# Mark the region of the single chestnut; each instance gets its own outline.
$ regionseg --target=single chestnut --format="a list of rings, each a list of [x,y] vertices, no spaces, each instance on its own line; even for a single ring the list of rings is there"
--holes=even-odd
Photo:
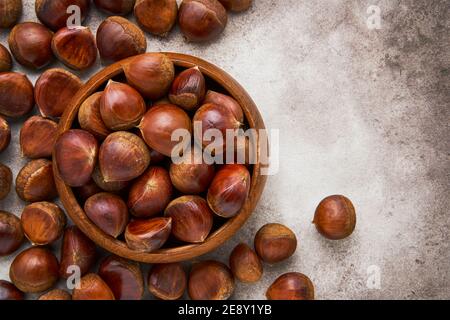
[[[157,264],[152,267],[148,275],[148,290],[157,298],[163,300],[176,300],[182,298],[186,290],[187,284],[187,276],[181,263],[171,263],[169,264]]]
[[[19,248],[23,242],[24,236],[23,232],[19,218],[12,214],[4,211],[0,211],[0,256],[5,256],[11,254]]]
[[[0,200],[2,200],[6,198],[9,194],[11,189],[12,183],[12,173],[10,168],[0,163]]]
[[[244,114],[242,108],[237,101],[233,98],[227,95],[210,90],[207,91],[203,104],[214,104],[227,109],[231,111],[235,119],[240,123],[244,123]]]
[[[104,259],[100,265],[98,274],[112,290],[116,300],[141,300],[144,294],[144,279],[139,264],[136,262],[130,261],[113,255]]]
[[[252,3],[253,0],[219,0],[224,7],[228,10],[235,12],[242,12],[247,10],[251,7]]]
[[[59,30],[54,36],[52,42],[52,49],[55,56],[64,64],[68,67],[75,70],[85,70],[91,67],[95,63],[97,56],[97,48],[94,36],[89,28],[80,26],[81,27],[67,27]]]
[[[22,0],[2,0],[0,6],[0,28],[8,28],[14,25],[19,19],[22,13]]]
[[[173,190],[169,175],[169,174],[165,168],[152,166],[141,176],[131,186],[127,203],[132,215],[139,218],[149,218],[161,214],[169,203],[172,196]]]
[[[148,149],[143,140],[136,135],[123,131],[119,131],[109,135],[101,145],[99,155],[99,163],[101,172],[105,182],[130,181],[140,176],[147,168],[150,163],[150,154]]]
[[[198,108],[205,97],[206,92],[206,88],[205,79],[202,73],[198,67],[193,67],[182,72],[177,76],[172,84],[169,95],[169,98],[172,103],[177,105],[188,111],[193,111]]]
[[[81,105],[78,114],[78,121],[81,128],[93,134],[97,139],[104,140],[111,132],[106,126],[101,116],[100,109],[100,102],[103,92],[96,92],[85,100]]]
[[[72,266],[76,266],[80,269],[81,276],[87,274],[96,261],[96,245],[88,238],[75,226],[67,227],[64,233],[61,249],[61,256],[59,273],[61,277],[66,279],[73,274]]]
[[[72,300],[72,296],[67,291],[59,289],[54,289],[42,295],[37,299],[40,300],[50,300],[59,301]]]
[[[351,201],[347,197],[340,195],[334,195],[328,197],[321,201],[316,210],[313,223],[314,223],[319,233],[330,240],[340,240],[349,237],[354,231],[356,224],[356,214],[355,209]]]
[[[58,124],[53,120],[39,116],[32,116],[24,123],[20,131],[20,144],[22,155],[30,159],[49,158],[51,157],[56,140]]]
[[[23,200],[29,202],[49,201],[57,197],[58,195],[55,184],[53,175],[52,162],[46,159],[40,159],[36,160],[33,160],[23,167],[18,174],[16,178],[16,191],[19,197]]]
[[[7,149],[8,145],[9,146],[11,139],[11,131],[10,127],[8,123],[4,118],[0,116],[0,153]]]
[[[168,92],[175,76],[175,70],[173,62],[165,54],[157,53],[147,53],[133,58],[131,62],[125,65],[123,69],[128,83],[136,89],[146,98],[153,100],[157,100],[165,96]]]
[[[236,278],[242,282],[247,283],[253,283],[258,281],[261,279],[263,272],[263,266],[260,259],[254,251],[247,245],[243,243],[239,243],[233,250],[230,256],[229,261],[230,268],[233,274]]]
[[[189,295],[192,300],[226,300],[230,298],[234,291],[234,278],[229,268],[225,264],[215,261],[210,260],[197,263],[193,266],[189,276],[188,285],[188,291]]]
[[[139,25],[146,31],[158,36],[164,36],[168,34],[175,24],[178,12],[178,6],[176,0],[137,0],[134,9],[134,14]]]
[[[24,300],[24,293],[22,292],[13,284],[9,282],[4,280],[0,280],[0,301],[13,300]]]
[[[116,0],[112,1],[110,0],[94,0],[96,7],[106,13],[114,15],[123,15],[121,16],[127,15],[132,12],[133,8],[135,4],[135,0]]]
[[[144,53],[147,48],[147,41],[144,33],[137,25],[122,17],[114,16],[108,18],[101,23],[97,31],[97,37],[96,35],[98,49],[103,63],[108,64],[119,61],[126,58]]]
[[[18,289],[27,293],[35,293],[47,290],[53,286],[57,281],[59,277],[58,272],[59,267],[57,259],[51,251],[45,248],[39,247],[32,247],[22,252],[17,256],[16,256],[11,265],[9,275],[11,280]]]
[[[25,74],[13,72],[6,72],[4,73],[0,73],[0,114],[8,117],[17,118],[21,117],[30,112],[33,108],[35,103],[34,98],[34,87]]]
[[[7,49],[1,44],[0,45],[0,72],[7,72],[11,71],[12,67],[12,59],[11,55]]]
[[[158,217],[147,220],[135,220],[129,223],[125,231],[125,239],[127,244],[130,249],[140,252],[144,252],[148,253],[153,252],[161,248],[166,242],[171,234],[172,220],[171,218]]]
[[[179,10],[179,24],[182,32],[189,41],[198,42],[210,41],[216,38],[224,31],[228,19],[226,10],[218,0],[183,0]]]
[[[79,287],[74,289],[72,295],[72,300],[115,300],[113,293],[107,284],[96,274],[90,273],[81,278]]]
[[[59,206],[53,203],[45,202],[38,202],[26,206],[23,211],[21,217],[21,224],[25,235],[33,245],[46,245],[54,243],[57,240],[63,235],[66,222],[66,216]]]
[[[111,181],[107,182],[104,178],[99,167],[100,166],[96,166],[92,175],[92,178],[96,185],[102,190],[108,192],[117,192],[122,190],[127,187],[130,183],[130,181]]]
[[[56,31],[64,27],[68,26],[71,21],[68,20],[74,13],[68,10],[70,6],[76,6],[80,9],[81,17],[81,23],[85,20],[90,6],[90,0],[57,0],[59,1],[51,0],[36,0],[35,4],[35,8],[36,14],[39,20],[54,31]]]
[[[267,300],[314,300],[314,288],[313,284],[309,278],[303,274],[295,272],[284,274],[275,280],[273,284],[269,288],[266,293]]]
[[[190,243],[203,243],[211,231],[213,224],[213,213],[204,199],[198,196],[183,196],[172,201],[167,207],[164,214],[167,217],[172,218],[172,235],[179,240]]]
[[[83,203],[89,198],[94,195],[103,191],[95,182],[94,182],[92,178],[89,182],[81,187],[78,187],[74,190],[80,201]]]
[[[287,259],[293,255],[297,247],[297,239],[294,233],[287,227],[281,224],[271,223],[263,226],[257,233],[254,240],[254,246],[259,257],[264,261],[270,264],[277,263]]]
[[[61,117],[73,97],[81,87],[83,84],[79,77],[61,68],[53,68],[45,71],[38,79],[35,86],[35,100],[41,114],[45,117]]]

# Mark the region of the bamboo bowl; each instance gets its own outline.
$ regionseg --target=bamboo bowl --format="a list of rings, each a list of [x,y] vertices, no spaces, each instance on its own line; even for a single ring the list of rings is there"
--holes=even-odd
[[[243,225],[252,214],[260,198],[266,182],[266,176],[261,175],[261,164],[253,165],[251,173],[252,177],[249,197],[239,214],[226,222],[218,229],[211,233],[203,243],[184,245],[172,248],[161,249],[151,253],[136,252],[128,248],[125,242],[116,239],[104,233],[88,218],[78,202],[71,188],[64,183],[60,177],[56,162],[54,161],[54,170],[55,182],[62,202],[70,218],[85,234],[99,246],[116,255],[132,260],[145,263],[168,263],[189,260],[205,254],[217,248],[233,236]],[[265,129],[263,120],[255,104],[247,93],[234,79],[221,69],[201,59],[187,55],[175,53],[165,53],[174,63],[176,68],[189,68],[198,66],[207,80],[219,85],[221,90],[235,98],[242,107],[250,128]],[[70,105],[65,112],[59,124],[58,136],[70,129],[77,118],[78,111],[82,103],[91,95],[103,87],[110,79],[120,76],[123,72],[123,65],[127,64],[132,58],[128,58],[105,68],[90,79],[74,97]],[[261,151],[259,144],[256,149],[258,160]]]

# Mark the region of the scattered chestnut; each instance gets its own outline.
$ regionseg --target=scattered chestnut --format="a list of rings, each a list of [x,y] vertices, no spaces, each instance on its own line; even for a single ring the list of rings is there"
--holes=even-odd
[[[21,226],[20,219],[14,215],[10,213],[4,211],[0,211],[0,256],[5,256],[11,254],[19,248],[23,241],[24,237],[23,231]]]
[[[217,37],[222,33],[226,26],[228,18],[226,10],[218,0],[183,0],[180,7],[179,14],[179,23],[181,31],[189,41],[201,42],[212,40]]]
[[[137,136],[131,133],[123,131],[119,131],[109,135],[101,145],[99,155],[99,163],[101,172],[105,182],[130,181],[140,176],[147,168],[150,163],[150,154],[148,149],[143,140]]]
[[[96,274],[90,273],[81,278],[79,288],[75,288],[73,291],[72,298],[74,300],[115,300],[113,293],[107,284]]]
[[[9,167],[6,166],[0,163],[0,200],[4,199],[8,196],[11,189],[12,183],[12,173]]]
[[[252,0],[219,0],[224,7],[228,10],[235,12],[240,12],[248,10],[251,6],[252,4]]]
[[[11,55],[7,49],[1,44],[0,45],[0,72],[7,72],[11,71],[12,67],[12,59]]]
[[[263,266],[260,259],[254,251],[247,245],[242,242],[235,247],[230,256],[229,261],[230,268],[233,274],[236,278],[242,282],[247,283],[253,283],[258,281],[261,279],[263,272]]]
[[[95,183],[101,190],[109,192],[117,192],[122,190],[127,187],[130,183],[129,181],[112,181],[107,182],[104,178],[99,167],[100,166],[96,166],[92,175],[92,178]]]
[[[206,201],[202,198],[198,196],[183,196],[172,201],[167,207],[164,214],[167,217],[172,218],[172,234],[179,240],[190,243],[203,243],[211,231],[213,224],[213,214]]]
[[[314,288],[313,284],[309,278],[303,274],[295,272],[287,273],[283,275],[276,279],[266,292],[266,296],[268,300],[314,300]]]
[[[73,27],[69,28],[67,27],[59,30],[54,36],[52,42],[52,48],[53,52],[58,59],[69,68],[76,70],[85,70],[91,67],[95,63],[97,56],[97,48],[94,36],[89,28],[80,26],[81,27]]]
[[[137,0],[134,9],[134,14],[139,25],[146,31],[159,36],[165,36],[173,27],[176,21],[178,10],[178,6],[176,0]]]
[[[72,300],[72,296],[67,291],[59,289],[54,289],[42,295],[37,299],[40,300],[52,300],[59,301]]]
[[[126,58],[144,53],[147,48],[147,41],[144,33],[138,26],[126,19],[118,16],[114,16],[108,18],[101,23],[97,31],[97,44],[101,59],[104,63],[108,64],[119,61]]]
[[[133,8],[135,4],[135,0],[113,0],[115,1],[107,0],[94,0],[94,2],[97,8],[109,14],[116,15],[127,15],[132,12]]]
[[[169,98],[172,103],[177,105],[183,108],[188,111],[192,111],[197,109],[204,98],[206,93],[206,88],[205,79],[198,67],[192,67],[194,68],[187,69],[180,73],[175,79],[170,89]]]
[[[293,255],[297,247],[297,239],[294,233],[287,227],[283,225],[275,223],[267,224],[260,228],[255,237],[254,244],[258,256],[264,261],[271,264],[280,262],[287,259]]]
[[[30,162],[21,169],[16,178],[16,192],[21,199],[28,202],[35,202],[52,200],[58,196],[53,175],[52,162],[46,159],[38,159]]]
[[[60,238],[63,234],[66,223],[66,218],[64,212],[55,204],[47,202],[38,202],[26,206],[21,215],[21,224],[25,235],[33,245],[46,245],[51,244]]]
[[[340,240],[346,238],[352,234],[355,228],[356,222],[356,216],[355,209],[351,201],[343,195],[334,195],[328,197],[321,201],[316,210],[313,223],[314,223],[319,233],[330,240]]]
[[[7,281],[3,280],[0,280],[0,301],[11,300],[24,300],[24,294],[15,286],[11,283]]]
[[[27,293],[33,293],[45,291],[53,286],[58,281],[58,270],[59,268],[57,259],[51,251],[45,248],[37,247],[32,247],[27,249],[16,256],[11,265],[9,275],[11,280],[18,289]]]
[[[54,121],[40,116],[32,116],[24,123],[20,131],[20,144],[22,155],[30,159],[49,158],[51,157],[56,140],[58,124]]]
[[[0,28],[8,28],[14,25],[19,19],[22,13],[22,0],[2,0],[0,6]]]
[[[135,88],[146,98],[153,100],[158,100],[166,95],[174,79],[175,74],[174,63],[166,55],[159,53],[146,53],[132,59],[132,61],[124,66],[124,73],[129,84]]]
[[[149,253],[159,249],[163,246],[169,237],[171,232],[172,222],[172,218],[165,218],[160,217],[156,218],[153,218],[149,220],[135,220],[129,223],[126,228],[125,235],[126,242],[129,248],[136,251]]]
[[[149,218],[157,215],[163,212],[172,197],[172,186],[169,175],[169,174],[165,168],[152,166],[140,177],[133,184],[130,189],[128,200],[128,204],[131,214],[139,218]]]
[[[223,94],[210,90],[206,94],[203,104],[214,104],[227,109],[232,112],[236,120],[240,123],[244,123],[244,114],[242,109],[238,102],[233,98],[227,95]]]
[[[230,298],[234,290],[234,278],[230,270],[225,264],[215,261],[210,260],[198,263],[193,266],[189,276],[188,287],[188,291],[189,295],[192,300],[226,300]]]
[[[106,126],[101,116],[100,109],[100,102],[103,92],[97,92],[92,95],[85,100],[81,105],[78,114],[78,121],[82,129],[88,131],[100,140],[104,140],[111,132]]]
[[[142,273],[138,263],[115,256],[109,256],[103,260],[99,268],[99,275],[111,289],[114,295],[116,300],[141,300],[144,293],[144,282]]]
[[[4,73],[0,73],[0,114],[9,117],[18,118],[30,112],[33,108],[35,103],[34,98],[34,87],[25,74],[13,72],[6,72]]]
[[[59,1],[51,0],[36,0],[35,4],[35,8],[36,14],[39,20],[44,24],[50,28],[55,31],[67,26],[69,22],[68,20],[73,13],[69,12],[68,11],[69,6],[74,5],[79,7],[81,12],[81,21],[82,23],[85,19],[89,10],[90,0],[57,0]]]
[[[185,272],[181,263],[172,263],[168,264],[157,264],[153,266],[148,275],[148,287],[150,292],[157,298],[163,300],[176,300],[182,298],[187,286],[187,277]]]
[[[0,116],[0,153],[7,149],[8,145],[9,146],[11,139],[11,131],[10,127],[8,123],[4,118]]]
[[[81,201],[81,203],[83,203],[89,198],[94,195],[103,191],[95,182],[91,179],[88,183],[81,187],[79,187],[75,188],[75,192],[78,197]]]
[[[36,81],[35,90],[35,100],[41,114],[45,117],[61,117],[73,97],[81,87],[83,84],[79,77],[63,69],[57,68],[46,70]]]

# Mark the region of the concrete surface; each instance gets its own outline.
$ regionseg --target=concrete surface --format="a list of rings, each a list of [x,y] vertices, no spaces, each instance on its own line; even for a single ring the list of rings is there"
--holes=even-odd
[[[318,299],[411,299],[450,298],[449,205],[450,93],[449,2],[445,1],[370,0],[352,1],[255,0],[255,4],[249,12],[231,15],[225,33],[219,40],[207,45],[187,44],[177,29],[165,40],[149,36],[149,51],[173,51],[193,54],[215,63],[233,75],[248,91],[258,105],[269,128],[281,130],[280,152],[281,166],[279,173],[270,178],[263,196],[254,215],[241,231],[225,246],[209,256],[225,261],[233,247],[241,241],[251,244],[253,236],[262,225],[269,222],[281,222],[292,228],[298,236],[299,246],[295,256],[285,263],[274,266],[266,266],[263,280],[255,285],[237,284],[234,299],[262,299],[266,288],[280,274],[290,271],[300,271],[311,277],[315,285]],[[358,220],[356,230],[350,239],[332,243],[319,236],[311,222],[316,205],[325,195],[344,194],[352,199],[357,209]],[[13,140],[8,150],[0,156],[0,161],[12,167],[15,175],[26,161],[20,158],[18,144],[19,122],[13,124]],[[371,30],[367,25],[369,5],[377,5],[381,11],[381,29]],[[13,192],[0,207],[19,215],[24,205]],[[95,30],[105,16],[93,9],[86,24]],[[24,0],[26,10],[22,20],[35,20],[34,1]],[[7,279],[9,265],[13,257],[0,258],[0,278]],[[100,68],[100,64],[81,76],[86,79]],[[7,31],[2,30],[0,37],[1,43],[6,44]],[[379,275],[380,285],[372,285]],[[24,71],[17,63],[14,70]]]

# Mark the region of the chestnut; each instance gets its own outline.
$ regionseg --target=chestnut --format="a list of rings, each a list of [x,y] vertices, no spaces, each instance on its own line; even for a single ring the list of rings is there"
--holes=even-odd
[[[227,109],[231,111],[235,119],[240,123],[244,123],[244,114],[242,109],[238,102],[233,98],[227,95],[210,90],[207,91],[203,104],[214,104]]]
[[[249,171],[244,165],[236,164],[231,164],[229,165],[225,165],[218,171],[211,184],[208,190],[207,199],[209,205],[214,212],[218,215],[225,218],[231,218],[238,214],[248,199],[251,183],[251,179]]]
[[[10,255],[20,247],[23,241],[24,237],[23,231],[21,226],[20,219],[14,215],[10,213],[4,211],[0,211],[0,256]]]
[[[135,0],[113,0],[115,1],[107,0],[94,0],[94,2],[97,8],[105,12],[106,13],[114,15],[127,15],[132,12],[133,8],[135,4]]]
[[[4,118],[0,116],[0,153],[7,149],[8,145],[9,146],[11,139],[11,131],[10,127],[8,123]]]
[[[85,70],[91,67],[95,63],[97,56],[97,48],[94,36],[88,27],[73,27],[69,28],[67,27],[59,30],[54,36],[52,42],[52,49],[55,56],[64,64],[68,67],[75,70]]]
[[[85,100],[81,105],[78,114],[78,121],[81,128],[89,132],[94,135],[97,139],[104,140],[111,132],[106,126],[101,116],[100,109],[100,102],[103,92],[97,92],[92,95]]]
[[[119,131],[111,134],[107,137],[100,147],[99,160],[100,169],[105,182],[130,181],[140,176],[147,168],[150,163],[150,154],[148,149],[144,142],[137,136],[131,133],[123,131]]]
[[[7,72],[11,71],[12,67],[12,59],[11,55],[7,49],[1,44],[0,45],[0,72]]]
[[[176,21],[178,10],[178,6],[176,0],[137,0],[134,9],[134,14],[139,25],[146,31],[158,36],[165,36],[173,27]]]
[[[24,300],[24,294],[15,286],[11,283],[7,281],[3,280],[0,280],[0,301],[13,300]]]
[[[190,243],[203,243],[211,231],[213,224],[213,214],[206,201],[202,198],[198,196],[183,196],[172,201],[167,207],[164,214],[167,217],[172,218],[172,234],[179,240]]]
[[[146,98],[153,100],[157,100],[163,97],[167,94],[175,76],[175,70],[173,62],[166,55],[159,53],[147,53],[133,58],[131,62],[125,65],[123,69],[128,83],[136,89]]]
[[[117,300],[141,300],[144,293],[144,282],[142,273],[138,263],[115,256],[110,256],[105,258],[100,265],[98,274],[105,282],[109,286]]]
[[[188,291],[189,295],[192,300],[226,300],[230,298],[234,290],[234,278],[230,270],[225,264],[215,261],[210,260],[197,263],[193,266],[189,276],[188,285]]]
[[[180,28],[185,37],[190,41],[199,42],[209,41],[215,39],[222,33],[226,26],[228,18],[226,10],[218,0],[183,0],[179,10],[179,22]]]
[[[21,215],[21,224],[25,235],[33,245],[46,245],[51,244],[60,238],[63,234],[66,223],[66,217],[63,211],[55,204],[47,202],[38,202],[26,206]]]
[[[76,94],[83,84],[79,77],[63,69],[57,68],[46,70],[36,81],[35,90],[35,100],[41,114],[45,117],[61,117],[74,95]]]
[[[10,72],[6,72],[4,73],[0,73],[0,114],[8,117],[17,118],[21,117],[30,112],[33,108],[35,103],[34,98],[34,87],[25,74]]]
[[[172,157],[172,150],[181,142],[177,141],[172,141],[172,135],[175,130],[181,129],[185,130],[186,134],[190,134],[192,131],[191,120],[184,110],[174,105],[169,104],[165,105],[160,105],[150,108],[144,116],[139,126],[139,128],[146,143],[153,149],[168,157]]]
[[[72,296],[67,291],[59,289],[54,289],[42,295],[37,299],[40,300],[50,300],[59,301],[72,300]]]
[[[18,289],[27,293],[35,293],[44,291],[52,287],[58,281],[58,261],[52,252],[46,248],[36,247],[32,247],[27,249],[16,256],[11,265],[9,275],[11,280]]]
[[[314,300],[314,288],[313,284],[309,278],[303,274],[295,272],[284,274],[275,280],[273,284],[269,288],[266,293],[267,300]]]
[[[260,259],[254,251],[246,244],[240,243],[235,247],[230,256],[229,261],[230,268],[233,274],[236,278],[242,282],[247,283],[253,283],[258,281],[261,279],[263,272],[263,266]]]
[[[68,25],[68,20],[72,13],[68,13],[67,10],[69,6],[74,5],[79,7],[81,12],[81,21],[82,23],[85,19],[89,10],[90,0],[57,0],[59,1],[51,0],[36,0],[35,4],[35,8],[36,14],[39,20],[54,31],[56,31]]]
[[[11,189],[12,183],[12,173],[9,167],[6,166],[0,163],[0,200],[4,199],[8,196]]]
[[[228,10],[235,12],[240,12],[248,10],[251,6],[252,4],[252,0],[219,0],[224,7]]]
[[[74,300],[115,300],[113,293],[107,284],[96,274],[90,273],[81,278],[79,288],[75,288],[73,291],[72,298]]]
[[[169,98],[172,103],[177,105],[188,111],[193,111],[197,109],[204,98],[206,93],[206,88],[205,79],[198,67],[193,67],[182,72],[176,77],[170,89]]]
[[[144,53],[147,48],[147,41],[144,33],[138,26],[126,19],[118,16],[114,16],[108,18],[101,23],[97,31],[97,37],[96,35],[98,49],[103,63],[108,64],[119,61],[126,58]]]
[[[79,187],[84,185],[90,180],[96,164],[98,153],[98,145],[97,141],[93,135],[86,131],[78,129],[71,129],[71,130],[64,132],[58,139],[55,145],[55,149],[54,153],[57,166],[61,179],[68,185],[72,187]]]
[[[54,180],[52,166],[52,162],[46,159],[38,159],[30,162],[21,169],[16,178],[16,192],[21,199],[28,202],[35,202],[52,200],[58,196]]]
[[[171,232],[172,222],[172,218],[165,218],[160,217],[147,220],[135,220],[129,223],[125,231],[125,239],[127,244],[130,249],[140,252],[146,252],[148,253],[153,252],[161,248],[165,244],[169,237]]]
[[[133,184],[130,189],[128,200],[128,206],[132,215],[139,218],[149,218],[162,213],[170,201],[172,194],[172,186],[169,175],[169,174],[165,168],[152,166],[140,177]]]
[[[92,178],[95,183],[101,190],[109,192],[117,192],[122,190],[128,186],[130,182],[128,181],[112,181],[107,182],[104,178],[99,167],[100,166],[96,166],[92,175]]]
[[[356,224],[356,216],[355,209],[351,201],[347,197],[340,195],[334,195],[328,197],[321,201],[316,210],[313,223],[314,223],[319,233],[328,239],[333,240],[340,240],[349,237],[354,231]]]
[[[8,28],[14,25],[19,19],[22,13],[22,0],[3,0],[1,1],[0,10],[0,28]]]
[[[59,273],[61,277],[66,279],[72,275],[70,268],[72,266],[77,266],[80,268],[80,272],[82,276],[89,272],[90,268],[96,263],[96,245],[88,238],[75,226],[71,226],[66,229],[64,233],[61,249],[61,256]]]
[[[169,264],[157,264],[152,267],[148,275],[148,290],[157,298],[163,300],[176,300],[182,298],[187,286],[187,278],[186,274],[181,263],[171,263]]]
[[[272,224],[267,224],[260,228],[255,237],[254,244],[258,256],[264,261],[271,264],[277,263],[287,259],[293,255],[297,247],[297,239],[294,233],[287,227],[281,224],[271,223]]]
[[[40,116],[32,116],[24,123],[20,131],[20,144],[22,155],[30,159],[49,158],[51,157],[56,140],[58,124],[54,121]]]
[[[81,203],[83,203],[89,198],[94,195],[103,191],[95,182],[91,179],[88,183],[81,187],[78,187],[74,190],[76,194],[81,201]]]

